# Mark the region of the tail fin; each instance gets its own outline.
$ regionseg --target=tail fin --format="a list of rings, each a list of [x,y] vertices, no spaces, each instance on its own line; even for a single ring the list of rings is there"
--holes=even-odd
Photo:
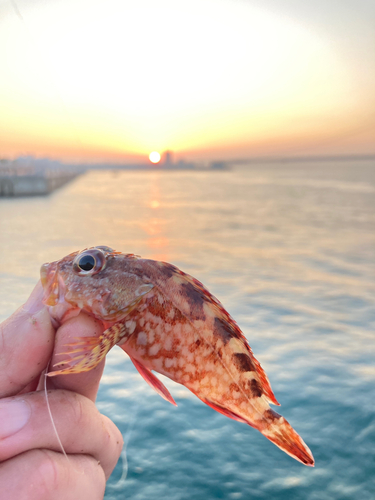
[[[285,418],[280,415],[271,409],[268,409],[264,415],[265,419],[264,424],[259,430],[266,437],[285,452],[297,460],[308,466],[314,466],[315,462],[312,453],[302,439],[285,419]]]

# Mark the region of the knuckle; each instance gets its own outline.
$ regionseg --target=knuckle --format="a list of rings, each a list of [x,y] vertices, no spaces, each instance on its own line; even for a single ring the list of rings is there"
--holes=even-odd
[[[89,400],[85,397],[77,393],[65,390],[58,390],[61,394],[62,399],[61,403],[63,403],[65,409],[66,415],[71,422],[77,426],[81,426],[85,425],[88,416],[92,411],[97,411],[95,405]]]
[[[76,393],[72,393],[72,396],[70,400],[73,411],[74,421],[76,425],[80,427],[84,423],[87,411],[87,401],[81,396]]]

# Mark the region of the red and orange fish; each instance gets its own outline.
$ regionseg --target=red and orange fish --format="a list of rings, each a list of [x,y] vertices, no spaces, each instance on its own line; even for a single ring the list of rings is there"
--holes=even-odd
[[[61,260],[43,265],[41,269],[42,283],[45,291],[44,303],[49,306],[51,316],[59,325],[83,310],[101,321],[106,329],[101,336],[80,339],[68,347],[64,361],[60,362],[56,371],[50,372],[50,376],[88,371],[95,367],[116,343],[127,353],[143,378],[167,401],[176,404],[168,390],[151,371],[156,371],[185,386],[205,403],[224,415],[254,427],[284,451],[307,466],[314,466],[314,460],[310,450],[286,420],[270,408],[269,403],[279,405],[273,393],[267,376],[254,355],[239,327],[220,303],[199,281],[170,264],[141,258],[131,254],[122,254],[104,246],[99,246],[70,254]]]

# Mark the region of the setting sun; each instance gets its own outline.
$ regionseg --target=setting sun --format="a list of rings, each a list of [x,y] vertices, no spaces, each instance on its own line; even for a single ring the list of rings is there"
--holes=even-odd
[[[161,156],[158,152],[154,151],[149,154],[149,160],[155,164],[160,162]]]
[[[8,2],[0,0],[0,59],[1,75],[0,98],[0,158],[24,155],[45,156],[77,162],[143,162],[151,148],[175,151],[178,157],[190,160],[238,158],[272,154],[373,153],[375,67],[373,63],[371,15],[353,7],[354,23],[348,6],[337,17],[333,15],[335,2],[318,2],[322,13],[310,16],[310,6],[291,7],[300,2],[213,0],[144,0],[137,2],[126,0],[95,1],[85,0],[43,0]],[[153,151],[150,161],[154,164],[165,162]]]

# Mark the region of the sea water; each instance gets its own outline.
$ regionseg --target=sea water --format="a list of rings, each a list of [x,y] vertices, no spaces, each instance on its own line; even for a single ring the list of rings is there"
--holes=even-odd
[[[297,430],[314,453],[316,468],[308,468],[289,457],[255,430],[215,412],[182,387],[160,376],[178,404],[177,409],[161,398],[144,382],[122,350],[115,348],[109,354],[97,401],[98,408],[115,422],[125,437],[126,449],[107,485],[106,500],[125,498],[141,500],[270,499],[307,500],[353,499],[370,500],[375,496],[375,162],[346,161],[342,162],[305,162],[241,165],[229,171],[154,171],[90,171],[48,197],[0,199],[0,320],[8,316],[26,299],[38,278],[40,265],[89,246],[107,245],[120,251],[171,262],[202,281],[235,318],[268,375],[281,408],[276,408]]]

